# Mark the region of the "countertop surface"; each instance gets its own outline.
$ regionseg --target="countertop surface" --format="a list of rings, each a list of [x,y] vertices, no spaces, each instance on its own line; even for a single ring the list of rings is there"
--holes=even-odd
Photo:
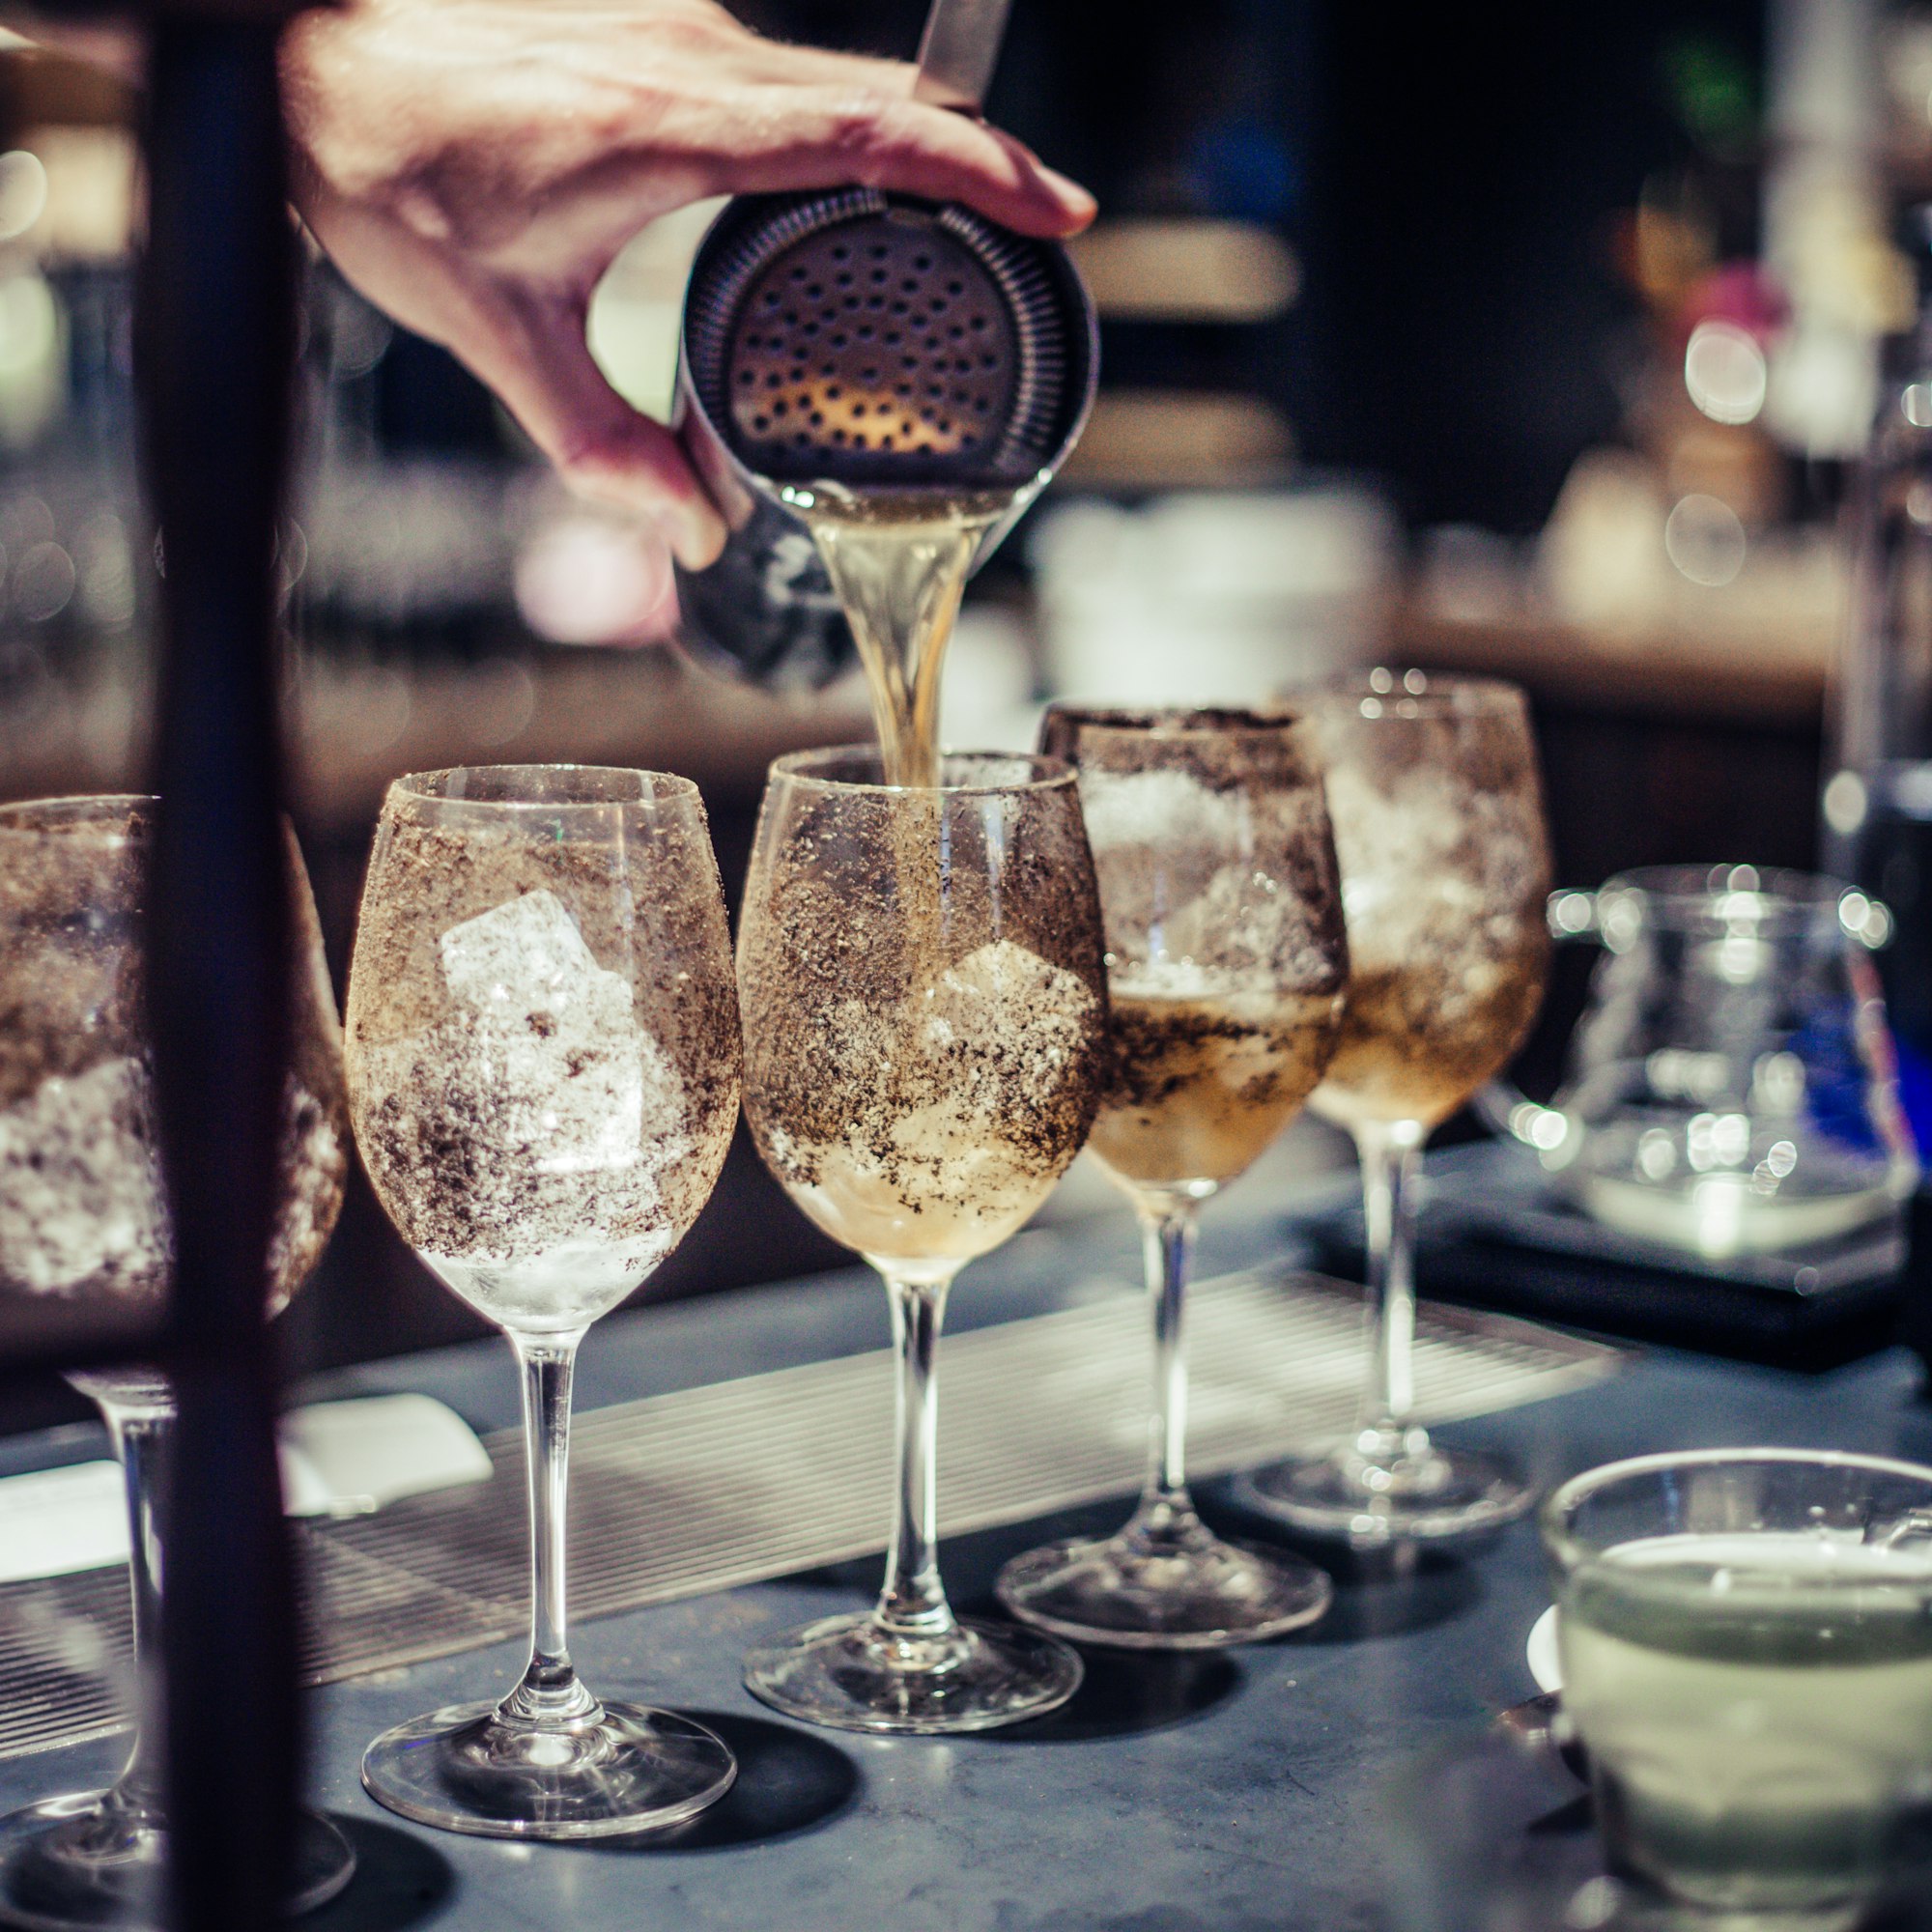
[[[437,1834],[396,1821],[361,1793],[355,1771],[364,1743],[391,1723],[443,1703],[506,1690],[523,1660],[511,1643],[314,1692],[311,1800],[348,1825],[362,1864],[349,1892],[304,1923],[315,1932],[400,1928],[768,1927],[788,1932],[1337,1932],[1383,1925],[1401,1776],[1532,1693],[1522,1644],[1548,1593],[1533,1527],[1520,1523],[1480,1547],[1374,1572],[1338,1562],[1335,1609],[1315,1629],[1268,1646],[1202,1659],[1136,1662],[1091,1652],[1087,1684],[1069,1708],[1027,1727],[959,1740],[879,1740],[813,1730],[772,1718],[739,1687],[738,1659],[752,1642],[812,1616],[866,1604],[877,1580],[877,1560],[579,1625],[572,1647],[587,1682],[607,1695],[665,1703],[699,1714],[728,1739],[743,1767],[735,1792],[678,1839],[595,1848],[515,1845]],[[1607,1383],[1443,1432],[1516,1456],[1545,1483],[1604,1460],[1664,1447],[1778,1441],[1932,1457],[1932,1412],[1916,1406],[1917,1363],[1893,1350],[1816,1378],[1653,1350]],[[585,1345],[579,1400],[587,1406],[884,1344],[885,1301],[874,1282],[854,1272],[613,1317]],[[1125,1230],[1072,1228],[1027,1236],[960,1278],[952,1325],[967,1328],[1129,1290],[1135,1263]],[[487,1429],[511,1420],[517,1396],[508,1349],[474,1346],[378,1364],[307,1394],[424,1388]],[[999,1563],[1047,1534],[1114,1526],[1121,1503],[951,1542],[944,1566],[957,1606],[984,1609]],[[115,1741],[0,1763],[0,1808],[106,1779],[126,1746]],[[1280,1252],[1279,1224],[1265,1212],[1207,1220],[1201,1272],[1244,1264]],[[73,1458],[83,1435],[10,1444],[6,1463]],[[1222,1524],[1253,1530],[1215,1485],[1202,1502]]]

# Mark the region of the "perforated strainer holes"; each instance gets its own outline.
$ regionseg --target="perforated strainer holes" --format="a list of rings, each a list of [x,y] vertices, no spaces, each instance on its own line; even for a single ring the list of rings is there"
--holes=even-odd
[[[726,367],[731,424],[742,456],[767,471],[818,466],[839,472],[894,467],[895,460],[972,459],[998,444],[1009,422],[1017,379],[1015,331],[998,284],[967,248],[938,229],[870,216],[817,230],[780,253],[751,282]]]

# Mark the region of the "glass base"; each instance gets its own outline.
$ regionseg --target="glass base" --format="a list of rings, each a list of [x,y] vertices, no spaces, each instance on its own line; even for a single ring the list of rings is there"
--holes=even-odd
[[[743,1682],[753,1696],[783,1715],[838,1729],[893,1734],[972,1732],[1016,1723],[1057,1709],[1073,1695],[1085,1674],[1079,1656],[1051,1637],[1014,1626],[963,1621],[944,1635],[928,1638],[899,1638],[867,1614],[822,1619],[748,1654]]]
[[[1357,1547],[1374,1547],[1399,1541],[1438,1540],[1468,1535],[1506,1524],[1525,1513],[1536,1500],[1536,1491],[1515,1471],[1487,1456],[1435,1446],[1421,1428],[1403,1431],[1366,1432],[1318,1457],[1263,1469],[1239,1480],[1236,1494],[1244,1505],[1306,1533],[1345,1540]]]
[[[1005,1566],[995,1587],[1000,1603],[1017,1618],[1064,1637],[1108,1647],[1172,1651],[1213,1650],[1275,1637],[1317,1621],[1332,1602],[1333,1586],[1324,1572],[1292,1554],[1221,1541],[1189,1513],[1160,1523],[1138,1516],[1119,1534],[1103,1541],[1068,1541],[1027,1551]]]
[[[1569,1925],[1587,1924],[1596,1932],[1854,1932],[1854,1927],[1886,1925],[1894,1922],[1882,1915],[1867,1920],[1863,1906],[1857,1903],[1813,1911],[1721,1909],[1697,1905],[1634,1883],[1605,1879],[1587,1883],[1567,1899],[1551,1899],[1552,1909],[1563,1915],[1550,1922]],[[1901,1917],[1896,1924],[1909,1927],[1913,1920]]]
[[[658,1830],[686,1822],[724,1797],[737,1776],[737,1764],[723,1741],[698,1723],[674,1713],[608,1702],[583,1719],[545,1726],[502,1717],[493,1702],[449,1706],[391,1729],[369,1745],[361,1768],[362,1782],[375,1800],[408,1819],[439,1829],[483,1836],[554,1840],[588,1839]]]
[[[166,1830],[116,1804],[113,1792],[92,1792],[53,1798],[0,1819],[0,1924],[35,1932],[93,1932],[93,1928],[128,1928],[128,1932],[164,1932]],[[311,1911],[332,1899],[348,1885],[356,1864],[354,1850],[336,1826],[313,1812],[299,1811],[289,1908],[292,1915]]]

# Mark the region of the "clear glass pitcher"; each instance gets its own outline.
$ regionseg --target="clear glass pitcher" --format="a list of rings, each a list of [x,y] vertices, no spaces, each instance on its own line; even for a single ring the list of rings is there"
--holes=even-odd
[[[1585,1209],[1607,1226],[1707,1256],[1795,1247],[1837,1236],[1891,1212],[1918,1180],[1918,1159],[1897,1098],[1892,1047],[1872,953],[1889,939],[1892,921],[1882,903],[1833,878],[1739,867],[1645,868],[1617,875],[1597,892],[1558,892],[1548,901],[1549,927],[1558,939],[1594,938],[1605,951],[1591,979],[1589,1006],[1572,1039],[1565,1086],[1547,1108],[1506,1092],[1491,1107]]]

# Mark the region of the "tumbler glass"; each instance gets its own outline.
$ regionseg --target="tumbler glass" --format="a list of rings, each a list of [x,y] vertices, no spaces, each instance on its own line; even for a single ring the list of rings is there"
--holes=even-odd
[[[1932,1468],[1856,1454],[1743,1448],[1645,1457],[1594,1469],[1560,1487],[1544,1504],[1540,1525],[1558,1580],[1564,1705],[1588,1754],[1600,1826],[1613,1862],[1705,1909],[1811,1914],[1851,1907],[1877,1888],[1932,1804]]]

